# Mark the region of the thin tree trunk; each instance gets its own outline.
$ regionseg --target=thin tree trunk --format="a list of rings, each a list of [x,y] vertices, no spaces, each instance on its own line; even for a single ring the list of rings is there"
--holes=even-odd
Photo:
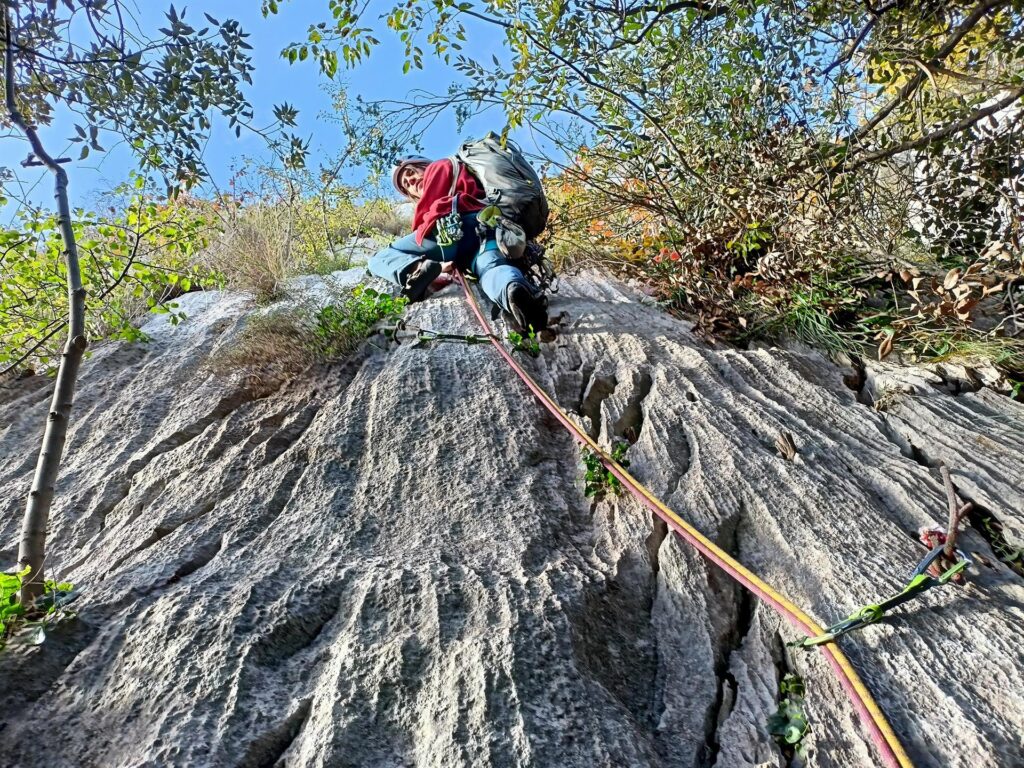
[[[69,306],[68,338],[61,356],[55,387],[35,473],[25,512],[19,549],[19,567],[29,566],[31,571],[21,593],[22,604],[29,605],[43,593],[46,530],[57,476],[65,442],[78,371],[87,345],[85,326],[85,290],[82,283],[67,191],[67,173],[45,150],[34,127],[30,126],[18,108],[15,97],[13,34],[9,8],[4,7],[4,56],[6,109],[11,120],[28,138],[34,154],[55,176],[55,194],[66,263]]]

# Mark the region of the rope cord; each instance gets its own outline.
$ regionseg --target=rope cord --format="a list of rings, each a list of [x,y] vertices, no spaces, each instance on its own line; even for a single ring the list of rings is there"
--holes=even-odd
[[[766,603],[798,629],[812,637],[823,635],[826,631],[801,609],[736,560],[665,505],[608,454],[599,444],[572,422],[560,407],[518,363],[492,333],[476,299],[462,273],[456,272],[469,306],[499,353],[540,402],[572,435],[580,443],[598,455],[605,466],[640,502],[663,520],[678,534],[736,581]],[[817,646],[824,654],[885,761],[892,768],[914,768],[912,763],[876,702],[845,654],[834,644],[828,643]]]

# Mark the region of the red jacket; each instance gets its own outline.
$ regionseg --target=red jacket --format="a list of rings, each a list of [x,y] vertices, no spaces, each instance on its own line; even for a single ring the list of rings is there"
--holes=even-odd
[[[425,170],[422,198],[416,203],[413,220],[413,229],[417,244],[421,244],[439,219],[451,213],[452,199],[451,195],[453,166],[449,159],[434,161]],[[465,166],[460,164],[460,170],[455,189],[458,199],[458,211],[463,214],[481,211],[487,205],[481,199],[486,195],[481,185]]]

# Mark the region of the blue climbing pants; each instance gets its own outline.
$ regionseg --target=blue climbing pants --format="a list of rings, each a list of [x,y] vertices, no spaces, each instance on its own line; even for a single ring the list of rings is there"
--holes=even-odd
[[[424,258],[445,262],[454,260],[460,269],[469,269],[478,279],[486,296],[504,310],[510,311],[506,298],[509,285],[516,282],[530,286],[521,271],[502,255],[494,240],[488,239],[481,251],[479,237],[476,231],[476,213],[462,216],[463,236],[457,243],[447,246],[440,246],[433,239],[425,238],[421,244],[416,243],[415,235],[411,234],[397,240],[371,258],[366,266],[372,274],[401,287],[417,262]]]

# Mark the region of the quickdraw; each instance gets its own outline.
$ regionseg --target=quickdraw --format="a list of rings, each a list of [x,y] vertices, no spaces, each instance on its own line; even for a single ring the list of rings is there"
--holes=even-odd
[[[494,337],[490,335],[472,334],[455,334],[437,331],[410,324],[401,318],[394,326],[387,326],[380,329],[387,339],[393,340],[397,344],[401,344],[403,337],[399,334],[412,332],[403,338],[415,340],[414,346],[424,346],[432,342],[453,342],[471,344],[489,343]]]
[[[462,219],[458,211],[458,195],[453,195],[451,213],[437,220],[435,224],[435,242],[443,248],[453,245],[461,240],[463,236],[463,228]]]
[[[944,585],[971,564],[970,560],[961,550],[956,550],[957,562],[937,577],[929,574],[928,570],[944,554],[944,544],[938,544],[922,560],[912,574],[905,588],[899,593],[876,604],[870,604],[862,607],[845,619],[830,626],[823,634],[790,644],[796,647],[809,647],[833,641],[838,637],[856,629],[878,622],[891,610],[919,596],[931,588]]]

